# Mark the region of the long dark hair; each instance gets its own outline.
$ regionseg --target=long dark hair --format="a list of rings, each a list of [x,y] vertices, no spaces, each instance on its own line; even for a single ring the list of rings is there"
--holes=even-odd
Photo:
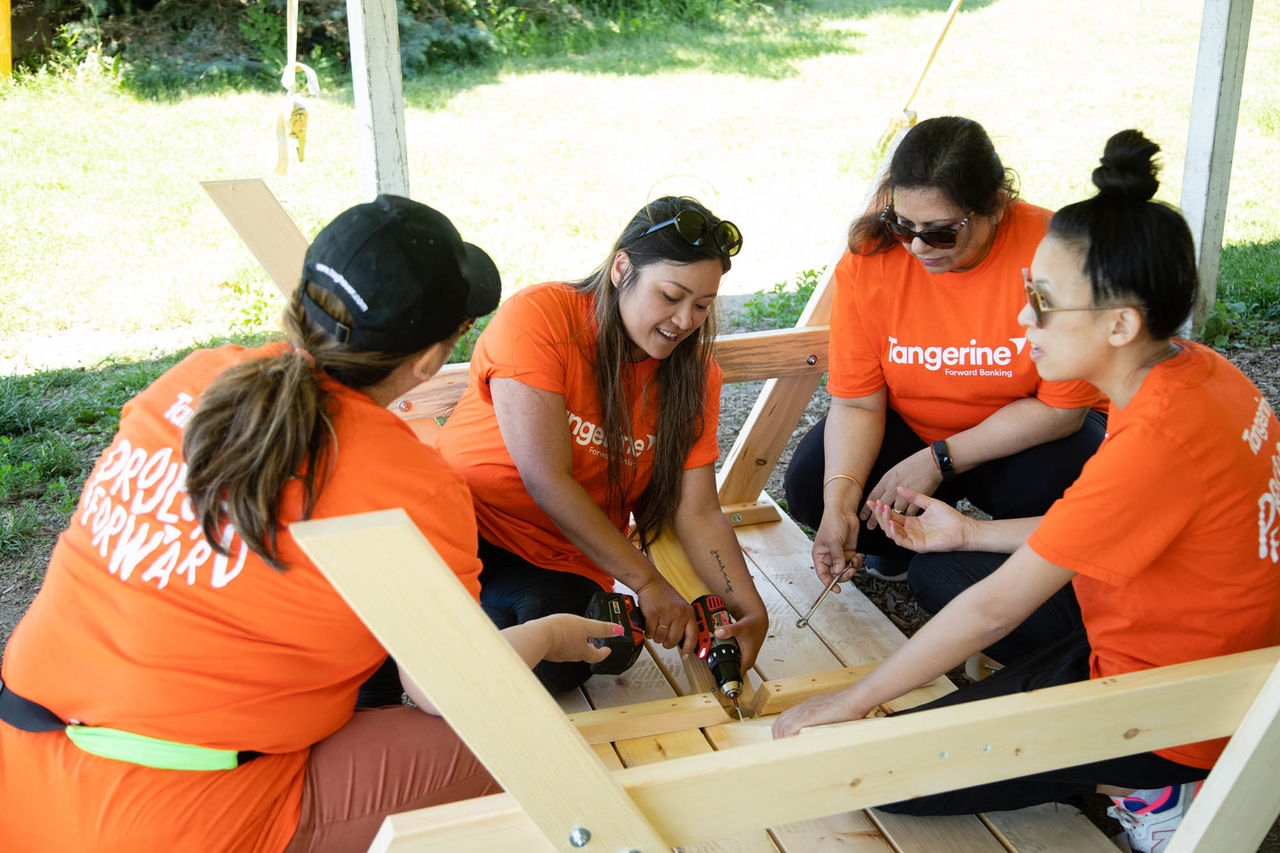
[[[873,207],[853,221],[849,234],[849,248],[853,253],[868,255],[891,249],[901,244],[879,221],[883,209],[891,203],[896,189],[935,189],[959,208],[985,216],[993,214],[1003,206],[1000,190],[1005,190],[1007,201],[1017,197],[1014,173],[1003,165],[985,129],[976,121],[958,116],[942,116],[921,121],[904,135],[877,190]]]
[[[591,276],[573,284],[576,290],[593,296],[597,337],[595,367],[597,392],[601,402],[604,433],[608,448],[609,508],[622,509],[631,484],[619,451],[624,438],[632,433],[624,390],[627,372],[635,369],[632,360],[633,345],[626,332],[619,308],[620,293],[632,286],[640,269],[655,263],[686,264],[704,260],[718,260],[723,271],[728,271],[732,262],[710,240],[697,247],[681,238],[675,228],[664,228],[647,235],[645,230],[674,217],[680,211],[693,209],[704,216],[712,229],[720,220],[694,198],[666,196],[653,201],[637,212],[616,240],[606,260]],[[640,547],[650,544],[673,515],[680,497],[684,463],[693,445],[701,438],[706,400],[706,380],[712,361],[712,347],[716,332],[715,312],[711,312],[696,334],[681,342],[669,357],[661,361],[657,373],[659,400],[656,450],[652,476],[633,508]],[[617,252],[626,251],[630,260],[628,272],[616,288],[612,285],[610,270]]]
[[[1152,199],[1159,186],[1158,167],[1153,158],[1161,149],[1136,129],[1118,132],[1107,141],[1100,163],[1091,176],[1098,193],[1089,199],[1068,205],[1053,215],[1048,233],[1078,247],[1084,257],[1084,270],[1090,280],[1094,305],[1125,301],[1140,303],[1145,309],[1147,329],[1157,341],[1171,337],[1191,315],[1200,296],[1194,241],[1189,227],[1177,209]]]
[[[307,316],[302,301],[302,289],[310,287],[309,296],[342,323],[354,322],[341,302],[327,291],[303,281],[295,291],[284,315],[285,334],[292,346],[278,354],[244,362],[223,372],[202,392],[197,409],[184,430],[182,450],[187,467],[187,490],[208,543],[217,553],[229,554],[220,530],[228,520],[249,548],[273,568],[283,569],[277,550],[281,493],[290,479],[299,478],[303,493],[303,518],[309,518],[331,469],[334,433],[329,411],[329,393],[322,388],[320,372],[353,389],[375,385],[416,354],[391,354],[356,350],[334,339]]]

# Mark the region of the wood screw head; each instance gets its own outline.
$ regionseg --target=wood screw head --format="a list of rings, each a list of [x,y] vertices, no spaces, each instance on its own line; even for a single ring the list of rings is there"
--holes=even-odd
[[[586,846],[591,838],[591,834],[589,830],[584,827],[576,827],[570,832],[569,841],[572,846],[580,848]]]
[[[806,359],[806,363],[810,366],[816,365],[818,359],[816,355],[810,354]]]
[[[410,411],[412,407],[412,403],[407,400],[401,400],[398,404],[398,410],[402,412],[406,412]]]

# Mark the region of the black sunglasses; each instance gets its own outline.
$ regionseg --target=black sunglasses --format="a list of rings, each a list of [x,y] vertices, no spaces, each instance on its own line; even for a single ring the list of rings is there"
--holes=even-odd
[[[897,222],[892,204],[885,206],[879,220],[894,237],[904,244],[909,244],[917,237],[930,246],[942,249],[952,248],[956,245],[958,232],[969,224],[969,217],[967,216],[957,224],[953,226],[931,228],[915,231]]]
[[[712,228],[705,216],[696,210],[686,209],[669,219],[651,226],[640,236],[646,236],[669,226],[674,225],[679,236],[688,244],[694,246],[703,246],[711,236],[720,253],[729,257],[735,256],[740,250],[743,242],[742,234],[735,224],[726,220],[720,221]]]

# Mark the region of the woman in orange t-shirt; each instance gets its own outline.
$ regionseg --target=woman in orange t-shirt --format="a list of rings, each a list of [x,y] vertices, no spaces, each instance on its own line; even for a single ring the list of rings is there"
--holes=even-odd
[[[556,612],[584,613],[593,594],[620,581],[636,593],[649,635],[667,648],[697,649],[697,629],[692,608],[661,575],[643,550],[667,526],[675,533],[699,578],[722,599],[736,621],[716,633],[740,641],[743,669],[751,666],[767,631],[768,615],[751,579],[734,531],[719,508],[714,469],[721,372],[712,355],[715,301],[722,276],[742,243],[739,231],[691,198],[664,197],[647,204],[630,220],[603,263],[591,276],[575,284],[549,283],[523,288],[504,302],[478,340],[471,362],[471,382],[436,442],[446,459],[466,478],[474,496],[481,541],[481,604],[499,628]],[[592,674],[587,664],[542,664],[534,670],[552,693],[577,687]],[[632,517],[639,549],[628,536]]]
[[[43,586],[5,648],[0,700],[0,851],[346,851],[367,849],[385,815],[497,791],[496,783],[412,682],[406,685],[417,704],[356,711],[358,690],[386,657],[386,651],[289,535],[292,521],[402,507],[474,596],[479,594],[475,524],[465,483],[386,406],[438,369],[472,319],[493,309],[499,297],[499,273],[483,250],[464,242],[444,215],[406,198],[381,196],[342,213],[315,238],[284,320],[289,343],[197,350],[125,405],[116,436],[85,484],[80,503],[52,556]],[[615,633],[611,624],[565,615],[512,628],[503,634],[526,661],[602,659],[587,638]]]
[[[905,135],[893,156],[872,210],[851,224],[848,251],[835,269],[827,388],[832,397],[829,414],[803,438],[791,459],[784,482],[789,514],[814,529],[813,563],[822,582],[860,562],[872,576],[909,582],[918,601],[932,613],[999,564],[983,555],[914,555],[882,535],[869,502],[883,498],[905,513],[916,511],[894,491],[900,484],[952,503],[965,498],[997,519],[1042,514],[1076,477],[1103,438],[1105,418],[1089,409],[1098,399],[1097,390],[1080,381],[1049,382],[1037,373],[1015,317],[1024,299],[1021,274],[1045,232],[1050,212],[1015,198],[1014,185],[984,129],[971,119],[947,116],[922,121]],[[1080,620],[1068,589],[992,654],[1004,663],[1058,636]]]
[[[1280,645],[1280,424],[1260,391],[1226,359],[1203,345],[1172,337],[1189,317],[1199,292],[1192,234],[1177,210],[1151,200],[1158,186],[1153,158],[1159,148],[1134,129],[1113,135],[1093,176],[1098,195],[1058,210],[1029,268],[1019,320],[1025,327],[1032,358],[1046,378],[1088,380],[1112,402],[1107,438],[1076,481],[1042,518],[980,521],[962,516],[946,504],[905,487],[873,505],[874,516],[899,542],[920,552],[973,548],[1011,554],[995,572],[957,597],[874,672],[844,692],[816,698],[782,714],[773,727],[779,737],[814,724],[863,718],[872,708],[946,672],[1007,631],[1057,591],[1070,584],[1079,598],[1082,629],[929,707]],[[1114,810],[1135,851],[1160,850],[1225,744],[1215,739],[914,799],[889,808],[919,815],[1013,809],[1099,790],[1114,797]],[[896,514],[892,507],[905,500],[922,512],[914,517]]]

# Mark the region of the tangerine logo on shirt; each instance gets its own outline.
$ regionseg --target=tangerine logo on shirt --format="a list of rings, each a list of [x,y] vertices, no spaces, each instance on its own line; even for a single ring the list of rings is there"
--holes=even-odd
[[[591,451],[602,455],[608,448],[603,431],[599,426],[572,412],[568,412],[568,421],[571,434],[576,444],[583,447],[592,446],[600,449]],[[646,439],[634,439],[630,436],[623,436],[624,456],[638,458],[642,453],[653,448],[656,443],[656,435],[648,434]]]
[[[926,346],[900,343],[897,338],[889,336],[887,357],[888,363],[904,365],[920,364],[930,371],[936,371],[945,366],[1006,366],[1010,364],[1015,351],[1008,346],[979,346],[976,338],[970,340],[968,346]],[[1008,338],[1020,355],[1025,345],[1026,338]]]

